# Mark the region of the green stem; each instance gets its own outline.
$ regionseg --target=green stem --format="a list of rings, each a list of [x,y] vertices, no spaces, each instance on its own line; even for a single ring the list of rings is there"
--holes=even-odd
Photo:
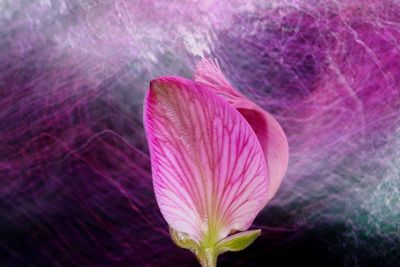
[[[216,251],[214,247],[212,248],[203,248],[202,251],[199,252],[198,257],[199,260],[202,267],[215,267],[217,266],[217,262],[218,252]]]

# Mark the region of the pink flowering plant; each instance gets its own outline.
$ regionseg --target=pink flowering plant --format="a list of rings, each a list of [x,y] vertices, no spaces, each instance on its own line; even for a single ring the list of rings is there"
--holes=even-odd
[[[218,254],[230,251],[239,251],[250,245],[260,234],[262,230],[248,230],[257,215],[277,192],[287,168],[288,160],[288,146],[286,136],[277,121],[268,113],[234,89],[223,75],[217,63],[205,58],[199,63],[194,76],[194,81],[179,77],[162,77],[151,81],[144,105],[144,123],[150,150],[154,190],[161,213],[169,225],[172,239],[180,247],[191,250],[196,256],[203,267],[211,267],[216,266]]]

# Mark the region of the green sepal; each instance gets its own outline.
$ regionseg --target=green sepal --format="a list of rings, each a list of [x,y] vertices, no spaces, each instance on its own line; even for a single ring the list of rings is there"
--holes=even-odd
[[[170,232],[171,238],[178,247],[190,250],[191,251],[196,254],[200,249],[200,245],[194,240],[189,237],[189,235],[177,231],[172,228],[170,228]]]
[[[234,252],[243,250],[244,249],[254,242],[261,233],[260,229],[256,230],[253,230],[242,232],[229,236],[217,243],[216,248],[218,252],[218,254],[221,254],[230,251]]]
[[[217,262],[217,258],[220,254],[231,251],[233,252],[240,251],[246,248],[255,241],[255,240],[261,233],[260,229],[256,230],[252,230],[239,233],[229,236],[215,244],[209,243],[204,243],[200,244],[195,240],[191,239],[187,234],[178,232],[170,227],[170,234],[172,239],[177,246],[181,248],[187,249],[191,251],[195,254],[199,261],[202,267],[215,267]]]

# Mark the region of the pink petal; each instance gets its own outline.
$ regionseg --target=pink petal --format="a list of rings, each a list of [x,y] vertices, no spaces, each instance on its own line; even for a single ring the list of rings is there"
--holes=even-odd
[[[223,75],[217,63],[207,59],[204,59],[198,64],[194,79],[199,82],[206,84],[212,88],[215,93],[221,96],[240,112],[252,127],[256,134],[264,152],[268,168],[270,183],[268,194],[268,200],[272,199],[280,186],[287,168],[288,162],[288,142],[285,134],[278,122],[268,113],[233,88]]]
[[[174,77],[164,77],[152,81],[145,101],[144,120],[151,156],[154,188],[160,209],[168,224],[177,231],[184,233],[201,242],[210,231],[217,229],[217,241],[223,239],[233,230],[246,231],[257,214],[267,204],[268,174],[262,149],[253,130],[240,114],[220,97],[215,94],[206,86],[186,79]]]

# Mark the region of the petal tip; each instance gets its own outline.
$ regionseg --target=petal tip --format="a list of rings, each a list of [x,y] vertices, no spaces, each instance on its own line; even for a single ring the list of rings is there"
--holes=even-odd
[[[152,79],[150,82],[150,88],[149,86],[150,92],[159,91],[162,87],[162,85],[166,83],[165,82],[162,78],[158,78],[156,79]]]
[[[194,75],[194,80],[211,86],[216,86],[231,87],[230,83],[227,80],[224,75],[223,75],[218,63],[217,59],[212,60],[212,59],[203,58],[197,65],[196,68]]]
[[[171,78],[173,77],[159,77],[161,78],[157,78],[150,81],[150,86],[148,92],[148,101],[152,98],[157,99],[159,99],[159,97],[166,96],[168,91],[173,88],[170,84],[174,84],[173,80]]]

